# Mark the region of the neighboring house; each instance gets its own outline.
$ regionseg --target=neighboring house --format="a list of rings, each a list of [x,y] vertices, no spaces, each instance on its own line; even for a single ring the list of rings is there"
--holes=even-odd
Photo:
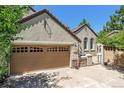
[[[111,32],[107,34],[107,37],[112,37],[118,34],[120,32],[117,30],[113,30],[115,31],[111,31]]]
[[[31,11],[27,13],[30,15],[24,15],[27,16],[23,18],[20,22],[22,25],[27,26],[27,27],[17,34],[15,38],[17,38],[13,43],[13,47],[12,51],[10,68],[11,72],[11,73],[15,73],[20,72],[18,73],[25,72],[36,70],[52,68],[67,66],[73,67],[72,66],[73,59],[74,60],[78,60],[79,56],[83,55],[85,53],[91,53],[95,54],[96,50],[96,45],[95,40],[97,35],[95,33],[88,25],[85,25],[81,26],[81,28],[74,31],[74,32],[67,27],[63,24],[54,16],[47,10],[46,9],[36,12],[32,9],[29,10]],[[88,45],[90,39],[91,41],[91,49],[88,48]],[[84,51],[84,46],[86,50],[87,48],[87,51]],[[87,41],[83,39],[85,39],[86,37]],[[85,47],[84,45],[85,43]]]

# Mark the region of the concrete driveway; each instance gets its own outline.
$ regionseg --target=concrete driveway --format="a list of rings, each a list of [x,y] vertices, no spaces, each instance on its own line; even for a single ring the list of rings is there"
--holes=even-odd
[[[115,70],[110,70],[105,67],[101,65],[97,65],[93,66],[83,67],[77,70],[75,69],[67,68],[63,68],[48,70],[34,72],[28,73],[22,75],[18,75],[9,77],[3,85],[2,87],[35,87],[33,88],[42,87],[40,88],[49,87],[56,87],[73,88],[79,88],[77,87],[84,88],[102,88],[119,87],[124,87],[124,76],[123,72],[119,72]]]

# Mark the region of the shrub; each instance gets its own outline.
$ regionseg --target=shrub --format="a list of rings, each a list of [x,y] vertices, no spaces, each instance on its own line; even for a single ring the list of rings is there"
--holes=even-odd
[[[0,67],[0,83],[4,81],[4,80],[8,75],[8,69],[7,68],[9,67]]]
[[[11,44],[11,43],[14,39],[13,37],[22,29],[22,25],[19,22],[19,21],[23,16],[25,12],[27,12],[28,9],[27,6],[13,5],[14,6],[8,5],[9,6],[5,5],[1,5],[3,6],[0,6],[0,80],[3,80],[8,73],[7,74],[8,70],[8,65],[10,56]]]

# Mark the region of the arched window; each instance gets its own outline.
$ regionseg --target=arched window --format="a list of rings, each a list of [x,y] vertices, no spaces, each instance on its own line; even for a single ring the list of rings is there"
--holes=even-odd
[[[88,38],[85,37],[84,40],[84,49],[88,49]]]
[[[90,49],[93,49],[94,48],[93,44],[94,46],[94,39],[92,37],[90,40]]]

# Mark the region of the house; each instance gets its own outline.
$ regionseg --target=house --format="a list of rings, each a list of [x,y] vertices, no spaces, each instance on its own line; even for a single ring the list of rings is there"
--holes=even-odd
[[[20,23],[24,26],[26,26],[26,28],[21,31],[15,36],[16,40],[13,43],[13,47],[11,57],[10,68],[10,72],[13,73],[22,73],[36,70],[47,69],[62,67],[68,66],[71,67],[74,65],[72,63],[74,59],[78,60],[80,56],[86,54],[86,53],[90,53],[94,55],[96,54],[96,45],[95,40],[97,36],[93,30],[87,25],[83,25],[72,31],[68,27],[63,24],[53,15],[47,10],[45,9],[37,12],[32,9],[29,9],[28,15],[25,15],[21,21],[20,19]]]
[[[116,30],[109,32],[107,35],[107,37],[111,37],[110,38],[118,34],[120,32],[117,30]]]
[[[72,30],[75,35],[81,40],[81,44],[82,52],[83,55],[87,54],[91,54],[93,55],[91,56],[96,55],[96,46],[97,48],[96,43],[96,39],[97,35],[93,30],[91,27],[86,24],[81,24],[83,25],[80,25],[77,27],[73,29]]]

